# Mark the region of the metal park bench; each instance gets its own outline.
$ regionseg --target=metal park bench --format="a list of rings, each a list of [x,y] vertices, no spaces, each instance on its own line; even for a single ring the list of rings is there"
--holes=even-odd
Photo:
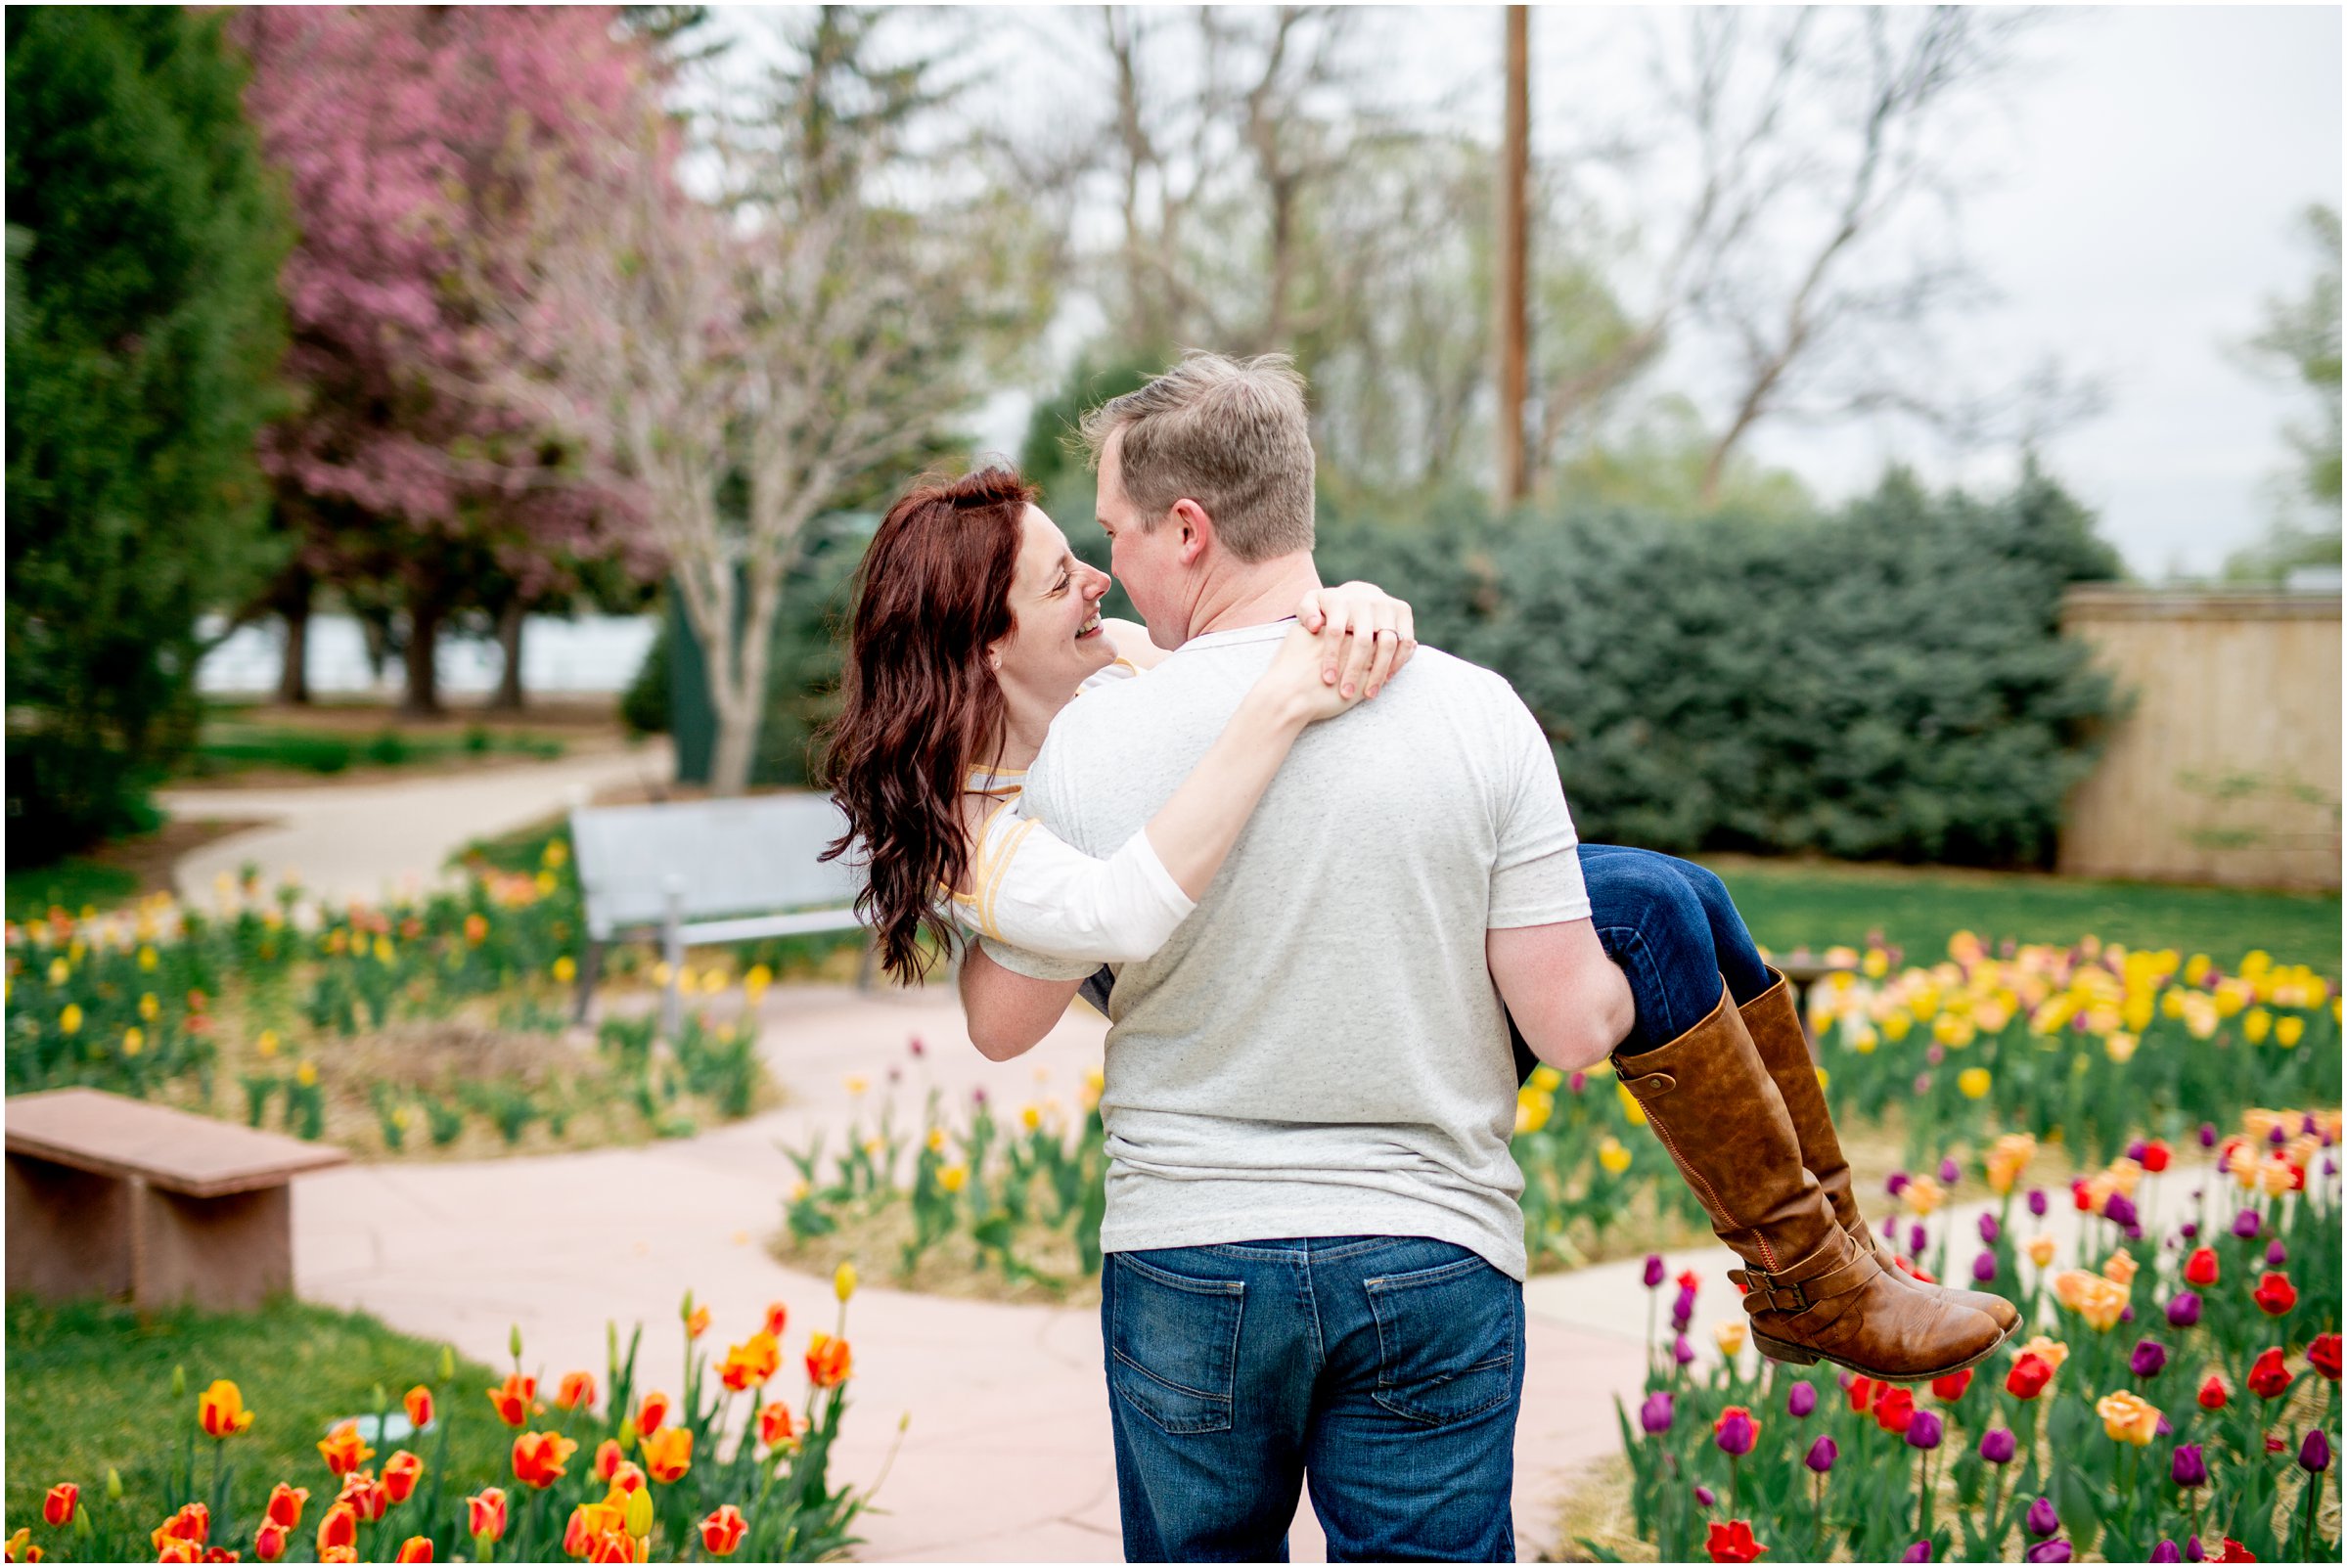
[[[73,1088],[11,1097],[6,1103],[6,1288],[59,1300],[81,1295],[128,1296],[142,1310],[188,1303],[210,1310],[249,1310],[293,1284],[290,1181],[297,1175],[348,1162],[346,1152],[92,1089]]]
[[[673,1038],[681,1022],[680,979],[685,948],[776,936],[857,929],[861,925],[851,905],[861,885],[857,874],[842,862],[820,862],[817,854],[847,828],[845,817],[829,795],[771,794],[716,800],[573,809],[569,823],[586,914],[586,948],[579,973],[575,1017],[584,1022],[604,947],[615,940],[656,936],[668,968],[661,1026]],[[870,985],[872,949],[867,945],[858,984]]]

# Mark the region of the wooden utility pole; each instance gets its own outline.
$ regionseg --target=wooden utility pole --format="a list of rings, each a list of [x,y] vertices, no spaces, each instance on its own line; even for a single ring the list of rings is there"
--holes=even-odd
[[[1528,470],[1524,440],[1524,414],[1527,391],[1527,234],[1526,192],[1528,168],[1528,22],[1526,5],[1506,7],[1506,98],[1504,142],[1498,202],[1500,257],[1497,270],[1501,294],[1495,314],[1499,337],[1498,479],[1501,503],[1512,505],[1528,493]]]

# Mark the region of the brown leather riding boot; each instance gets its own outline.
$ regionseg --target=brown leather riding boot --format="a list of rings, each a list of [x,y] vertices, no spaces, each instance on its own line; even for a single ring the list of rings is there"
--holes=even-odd
[[[1779,1091],[1795,1130],[1803,1164],[1818,1179],[1837,1220],[1867,1251],[1875,1251],[1877,1243],[1861,1216],[1852,1191],[1852,1177],[1819,1081],[1790,983],[1781,972],[1771,969],[1776,984],[1739,1009],[1748,1033]],[[2019,1327],[2019,1313],[2009,1301],[1995,1293],[1925,1283],[1888,1265],[1885,1271],[1894,1280],[1919,1291],[1936,1292],[1990,1317],[2008,1334]]]
[[[1898,1381],[1923,1380],[1955,1371],[1987,1358],[2007,1336],[1992,1320],[1973,1310],[1895,1283],[1874,1251],[1861,1247],[1836,1219],[1816,1179],[1803,1167],[1792,1122],[1724,985],[1719,1003],[1701,1022],[1665,1046],[1615,1060],[1616,1070],[1707,1213],[1719,1237],[1749,1266],[1741,1274],[1754,1345],[1771,1359],[1805,1365],[1824,1359],[1871,1377]]]

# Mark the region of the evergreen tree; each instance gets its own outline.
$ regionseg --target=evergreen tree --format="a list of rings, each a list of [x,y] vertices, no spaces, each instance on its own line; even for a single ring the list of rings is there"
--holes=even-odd
[[[225,19],[181,8],[12,7],[7,14],[7,208],[12,268],[7,371],[7,548],[8,861],[35,865],[153,819],[143,794],[194,741],[200,722],[198,614],[239,602],[276,565],[264,534],[268,493],[253,462],[254,431],[281,407],[285,327],[275,279],[292,236],[240,104],[245,74],[220,38]]]

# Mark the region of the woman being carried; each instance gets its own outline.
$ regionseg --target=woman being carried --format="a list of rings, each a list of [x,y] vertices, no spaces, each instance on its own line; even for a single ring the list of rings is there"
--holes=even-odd
[[[1100,618],[1109,578],[1079,560],[1016,474],[991,468],[949,482],[915,484],[888,511],[860,567],[842,713],[829,735],[828,778],[851,827],[827,855],[857,854],[869,875],[859,901],[891,974],[916,978],[958,938],[954,912],[974,930],[1032,952],[1111,963],[1149,959],[1196,908],[1302,729],[1375,695],[1415,649],[1408,606],[1358,583],[1305,597],[1296,625],[1217,739],[1143,829],[1106,860],[1084,854],[1019,812],[1020,782],[1058,711],[1097,683],[1139,677],[1161,655],[1141,628]],[[1861,1217],[1787,983],[1765,963],[1718,877],[1690,863],[1637,849],[1583,844],[1579,853],[1598,936],[1630,982],[1637,1019],[1613,1053],[1623,1082],[1655,1122],[1737,1139],[1749,1180],[1723,1193],[1664,1139],[1727,1241],[1752,1266],[1737,1274],[1762,1353],[1790,1362],[1831,1361],[1876,1378],[1929,1379],[1985,1359],[2018,1323],[2002,1297],[1927,1284],[1883,1264]],[[1519,1081],[1535,1063],[1520,1032],[1514,1034]],[[1846,1260],[1805,1276],[1798,1264],[1809,1255]],[[1838,1225],[1858,1249],[1819,1244]],[[1089,993],[1106,1008],[1106,970]]]

